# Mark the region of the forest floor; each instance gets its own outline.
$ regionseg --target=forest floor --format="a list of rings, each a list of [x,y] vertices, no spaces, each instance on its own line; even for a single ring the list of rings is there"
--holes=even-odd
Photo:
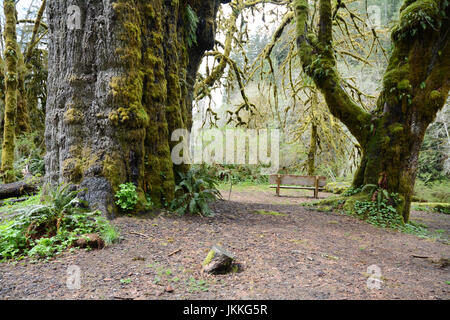
[[[160,215],[155,218],[120,217],[113,222],[120,230],[123,240],[100,251],[79,250],[62,254],[48,261],[34,261],[27,259],[14,263],[0,263],[0,299],[297,299],[450,299],[450,271],[441,258],[449,259],[450,216],[436,213],[412,212],[412,219],[428,226],[429,230],[440,235],[440,239],[424,238],[378,228],[352,217],[335,213],[312,211],[298,204],[311,200],[311,191],[282,191],[283,197],[274,197],[274,191],[264,187],[235,188],[228,202],[228,191],[223,191],[225,201],[219,201],[213,206],[216,216],[212,218]],[[201,264],[211,246],[218,244],[234,253],[243,269],[240,273],[216,276],[201,273]],[[81,269],[81,289],[73,290],[67,289],[68,268],[73,264]],[[368,284],[368,269],[372,265],[377,265],[381,273],[381,289],[369,289]]]

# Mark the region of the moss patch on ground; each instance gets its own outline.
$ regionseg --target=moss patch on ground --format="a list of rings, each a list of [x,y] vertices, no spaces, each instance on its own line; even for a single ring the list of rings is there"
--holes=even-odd
[[[287,214],[273,211],[272,211],[259,210],[255,211],[255,214],[265,215],[276,216],[287,216]]]

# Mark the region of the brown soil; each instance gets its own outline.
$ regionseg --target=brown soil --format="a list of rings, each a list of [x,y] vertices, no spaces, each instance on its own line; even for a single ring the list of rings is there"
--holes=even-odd
[[[450,230],[450,216],[441,214],[412,212],[412,219],[427,225],[441,235],[441,240],[424,239],[414,236],[377,228],[357,219],[335,213],[311,211],[298,204],[313,199],[303,196],[312,192],[283,191],[284,197],[275,197],[272,190],[233,191],[230,201],[219,201],[214,206],[215,218],[162,216],[155,218],[119,218],[113,222],[119,228],[123,238],[122,242],[98,251],[78,250],[72,253],[68,252],[46,262],[34,262],[28,259],[14,263],[0,263],[0,299],[446,299],[450,299],[450,271],[442,262],[449,257],[448,239]],[[234,254],[243,268],[242,272],[226,275],[214,276],[201,274],[201,264],[213,244],[218,244]],[[69,290],[66,285],[68,268],[76,264],[81,270],[81,289]],[[382,289],[369,289],[367,268],[375,264],[381,269]],[[259,210],[280,215],[260,214]]]

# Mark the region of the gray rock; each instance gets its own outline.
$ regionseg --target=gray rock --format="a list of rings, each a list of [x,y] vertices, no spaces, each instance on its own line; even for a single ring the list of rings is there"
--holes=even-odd
[[[213,246],[205,259],[203,263],[203,272],[214,274],[224,274],[229,272],[238,270],[238,266],[234,264],[235,259],[234,255],[233,255],[222,248],[218,246]]]

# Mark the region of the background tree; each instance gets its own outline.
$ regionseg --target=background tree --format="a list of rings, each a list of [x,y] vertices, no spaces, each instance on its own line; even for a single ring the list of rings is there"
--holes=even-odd
[[[318,88],[322,91],[332,114],[343,122],[358,141],[363,151],[361,163],[353,183],[356,187],[371,184],[379,185],[391,192],[399,192],[402,202],[397,211],[403,216],[404,221],[408,221],[410,206],[417,169],[418,157],[426,129],[446,101],[450,84],[449,79],[449,59],[450,51],[448,37],[450,8],[447,1],[405,1],[401,9],[400,21],[392,32],[393,49],[384,78],[383,87],[376,108],[373,112],[367,112],[351,98],[342,86],[342,80],[336,69],[336,60],[333,48],[333,19],[342,6],[342,2],[338,1],[334,9],[330,0],[320,0],[319,33],[310,33],[308,20],[310,7],[307,0],[295,0],[298,48],[305,72],[313,78]]]
[[[5,107],[4,128],[2,152],[2,166],[1,170],[2,178],[5,183],[13,182],[15,178],[13,173],[15,128],[17,105],[18,67],[18,50],[16,30],[16,15],[15,0],[4,0],[3,4],[5,16],[5,29],[4,36],[6,45],[5,50]]]
[[[19,19],[15,7],[16,33],[14,39],[16,43],[17,97],[17,104],[14,114],[15,120],[7,124],[14,127],[14,139],[7,138],[2,140],[7,142],[8,146],[3,154],[11,159],[12,163],[9,167],[9,177],[6,181],[10,182],[23,177],[22,170],[29,171],[34,174],[43,172],[42,160],[44,148],[40,147],[43,143],[43,138],[45,111],[44,105],[46,98],[47,58],[47,51],[43,40],[46,34],[46,25],[44,21],[44,13],[46,0],[37,2],[33,1],[27,10],[24,19]],[[6,68],[3,64],[3,60],[7,60],[8,51],[2,55],[0,73],[0,92],[1,128],[5,134],[4,118],[12,119],[6,116],[5,98],[6,94]],[[9,134],[9,129],[5,132]],[[37,18],[32,19],[33,15]]]

